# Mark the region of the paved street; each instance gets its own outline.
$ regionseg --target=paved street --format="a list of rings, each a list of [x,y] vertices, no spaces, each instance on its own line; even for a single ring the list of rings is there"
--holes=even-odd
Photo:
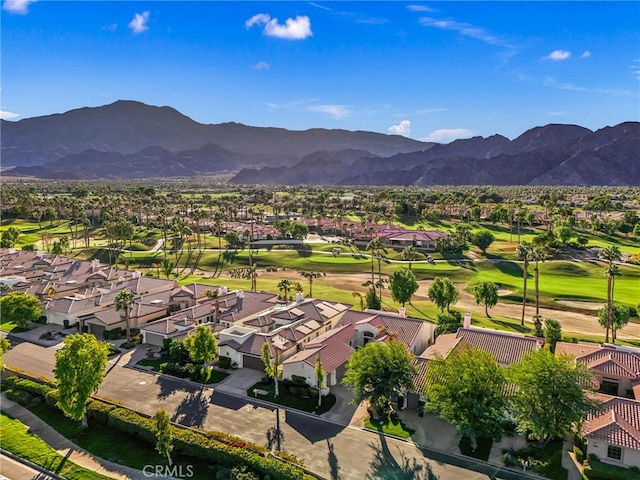
[[[18,461],[3,454],[0,454],[0,480],[56,480],[57,477],[45,474]]]
[[[239,436],[250,441],[294,454],[303,459],[309,469],[331,479],[364,479],[403,478],[419,480],[439,478],[444,480],[462,478],[469,480],[492,478],[512,479],[531,478],[511,471],[499,469],[462,458],[450,456],[433,450],[421,449],[414,444],[389,438],[364,430],[331,422],[307,414],[289,411],[248,398],[243,398],[207,388],[203,389],[191,383],[126,367],[127,357],[121,357],[120,363],[110,362],[104,383],[98,393],[100,397],[116,400],[131,408],[152,415],[160,407],[172,414],[174,421],[187,425],[222,431]],[[15,366],[36,375],[52,378],[56,347],[45,348],[25,342],[17,345],[4,356],[7,365]]]

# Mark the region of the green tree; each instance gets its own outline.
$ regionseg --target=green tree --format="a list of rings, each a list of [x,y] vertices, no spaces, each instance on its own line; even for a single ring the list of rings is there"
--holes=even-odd
[[[518,362],[507,369],[507,379],[517,387],[510,401],[510,408],[517,424],[517,432],[528,433],[529,438],[546,443],[553,438],[561,438],[574,427],[582,422],[586,413],[593,405],[588,396],[592,376],[587,366],[575,361],[571,355],[555,355],[546,348],[525,353]]]
[[[130,316],[131,312],[134,302],[134,293],[127,289],[124,289],[119,291],[115,298],[115,310],[119,312],[120,310],[124,313],[126,325],[126,330],[127,344],[131,344],[130,327]]]
[[[439,312],[436,317],[437,326],[434,333],[438,336],[449,333],[456,333],[463,325],[463,321],[461,313],[456,311],[452,311],[448,312]]]
[[[630,316],[630,311],[625,305],[614,305],[612,307],[612,312],[610,317],[607,305],[602,307],[598,310],[598,321],[600,325],[607,329],[607,336],[606,341],[608,344],[608,330],[611,329],[611,340],[614,344],[617,337],[616,332],[628,324]]]
[[[386,411],[391,398],[412,388],[413,380],[416,370],[411,358],[404,345],[395,340],[386,343],[376,342],[370,342],[352,354],[347,363],[346,370],[342,383],[351,388],[354,397],[351,402],[357,404],[367,399],[373,407]]]
[[[486,255],[486,252],[490,245],[494,242],[495,238],[491,232],[484,230],[479,231],[479,232],[471,234],[470,238],[470,242],[474,245],[478,247],[482,252],[482,253]]]
[[[97,391],[103,382],[107,361],[108,349],[106,344],[98,340],[91,333],[67,335],[64,339],[64,347],[56,352],[54,374],[57,383],[58,395],[58,400],[57,404],[66,416],[77,421],[82,421],[82,427],[87,429],[86,405],[91,395]]]
[[[171,422],[169,415],[164,409],[158,409],[153,417],[154,425],[154,430],[156,437],[156,449],[159,454],[167,457],[169,465],[172,465],[172,461],[170,455],[173,449],[173,438]]]
[[[303,276],[309,280],[309,297],[313,298],[312,289],[314,279],[318,278],[322,276],[322,272],[312,271],[305,271],[303,270],[298,273]]]
[[[613,299],[614,297],[613,293],[614,288],[613,284],[615,277],[619,275],[619,270],[615,269],[613,262],[621,260],[621,253],[618,247],[614,245],[603,248],[599,253],[599,257],[607,261],[608,265],[604,275],[607,277],[607,312],[606,337],[605,341],[609,343],[609,331],[613,321]]]
[[[519,259],[523,261],[523,299],[521,321],[521,325],[524,326],[525,313],[527,298],[527,291],[528,271],[529,263],[532,257],[532,248],[527,242],[522,242],[517,246],[515,251],[516,255]]]
[[[22,291],[16,291],[0,297],[0,316],[3,322],[15,323],[20,328],[24,329],[28,328],[28,322],[38,319],[42,313],[40,302],[37,297]]]
[[[367,309],[377,310],[381,310],[382,306],[380,299],[377,294],[373,286],[368,289],[366,294],[364,303]]]
[[[534,285],[535,297],[536,311],[535,316],[536,324],[537,326],[540,318],[539,311],[539,262],[543,262],[549,258],[548,250],[542,246],[534,246],[531,250],[531,260],[535,262],[534,271]]]
[[[316,386],[318,390],[318,407],[322,406],[321,405],[321,399],[322,395],[321,391],[325,384],[325,372],[324,372],[319,354],[316,354],[315,363],[315,370]]]
[[[497,304],[498,300],[498,287],[495,283],[487,281],[483,281],[474,287],[474,291],[475,301],[477,305],[485,305],[485,313],[488,318],[492,318],[491,317],[488,312],[488,308],[492,308]]]
[[[401,303],[404,308],[406,302],[410,302],[412,297],[418,289],[419,285],[414,274],[408,269],[401,268],[394,270],[389,279],[389,286],[391,291],[392,299],[399,303]]]
[[[11,348],[11,344],[8,339],[4,337],[0,337],[0,373],[4,368],[4,361],[3,357],[6,352]]]
[[[262,347],[262,360],[264,364],[265,374],[274,381],[275,387],[274,396],[277,397],[279,396],[279,389],[280,363],[280,354],[275,348],[275,354],[272,358],[270,346],[268,342],[265,342]]]
[[[428,291],[428,296],[431,301],[435,303],[438,308],[442,311],[446,308],[449,312],[451,305],[456,303],[459,297],[459,294],[454,284],[448,278],[436,277]]]
[[[280,280],[277,286],[278,290],[283,292],[283,294],[285,302],[288,302],[289,294],[290,291],[293,286],[293,285],[290,279],[285,278],[285,279]]]
[[[545,341],[550,347],[551,352],[555,352],[556,343],[562,339],[562,331],[560,323],[556,320],[551,318],[544,319],[543,330],[543,334]]]
[[[165,276],[168,279],[172,273],[175,266],[175,263],[167,257],[165,257],[162,262],[162,272]]]
[[[426,393],[428,400],[427,409],[436,412],[439,417],[453,424],[459,433],[470,438],[474,441],[480,438],[498,439],[502,432],[501,421],[504,415],[506,404],[504,390],[506,382],[502,370],[489,352],[475,348],[463,348],[452,351],[446,359],[440,357],[430,362],[427,368],[427,380]]]
[[[5,230],[2,234],[0,240],[0,248],[13,248],[17,242],[18,239],[21,234],[21,232],[16,228],[12,226]]]
[[[184,339],[183,343],[189,354],[190,359],[195,363],[202,363],[204,368],[202,376],[203,384],[207,381],[210,374],[208,363],[215,359],[217,351],[217,341],[211,329],[206,325],[200,324]]]
[[[414,246],[406,246],[401,252],[401,257],[403,261],[407,261],[408,263],[408,268],[410,272],[412,269],[412,262],[416,260],[418,257],[418,253],[415,248]]]

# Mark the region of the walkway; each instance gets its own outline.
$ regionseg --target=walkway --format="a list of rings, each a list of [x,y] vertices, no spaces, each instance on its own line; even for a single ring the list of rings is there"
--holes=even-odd
[[[143,480],[147,478],[142,471],[111,462],[94,456],[61,435],[57,431],[27,409],[8,399],[2,393],[2,411],[19,420],[29,427],[30,431],[56,450],[63,456],[68,458],[71,462],[112,479],[123,480],[131,479],[136,480]]]

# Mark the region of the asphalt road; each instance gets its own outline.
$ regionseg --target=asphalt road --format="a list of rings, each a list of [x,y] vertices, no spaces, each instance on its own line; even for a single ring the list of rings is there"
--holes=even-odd
[[[413,444],[386,437],[356,428],[338,425],[310,415],[282,409],[247,398],[237,397],[172,378],[136,370],[111,362],[104,382],[98,393],[99,397],[115,400],[135,410],[152,415],[160,408],[166,409],[175,421],[185,425],[226,432],[256,443],[294,454],[303,460],[309,469],[331,479],[355,480],[370,479],[416,480],[449,479],[477,480],[491,478],[518,480],[531,477],[435,451],[420,448]],[[52,378],[56,347],[46,348],[24,342],[14,346],[5,356],[5,363],[36,375]]]
[[[39,471],[2,454],[0,456],[0,480],[10,479],[11,480],[56,480],[55,477],[42,473]]]

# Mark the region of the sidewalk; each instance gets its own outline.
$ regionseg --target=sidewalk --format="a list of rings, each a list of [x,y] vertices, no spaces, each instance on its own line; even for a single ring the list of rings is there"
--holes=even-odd
[[[24,407],[8,399],[2,393],[2,410],[27,425],[32,433],[36,435],[70,461],[78,465],[93,471],[107,478],[119,480],[143,480],[148,478],[142,471],[121,465],[96,457],[85,451],[75,444],[61,435],[54,429]]]

